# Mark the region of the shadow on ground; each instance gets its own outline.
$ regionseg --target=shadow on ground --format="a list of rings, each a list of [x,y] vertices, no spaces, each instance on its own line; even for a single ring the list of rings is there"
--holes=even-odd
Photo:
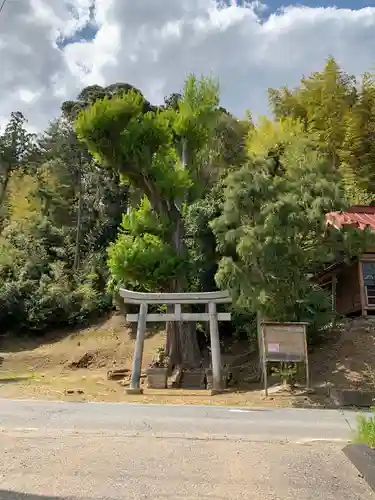
[[[18,376],[14,376],[5,378],[0,377],[0,385],[3,384],[19,383],[25,381],[30,380],[31,377],[22,376],[16,377]],[[1,497],[0,499],[1,500]]]
[[[0,500],[75,500],[75,497],[62,497],[48,496],[23,493],[7,490],[0,490]]]

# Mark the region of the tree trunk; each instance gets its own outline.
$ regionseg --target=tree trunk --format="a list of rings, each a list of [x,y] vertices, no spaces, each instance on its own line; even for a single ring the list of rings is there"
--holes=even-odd
[[[165,351],[170,360],[170,367],[177,366],[184,368],[198,368],[201,363],[201,356],[197,338],[196,326],[195,323],[172,322],[168,322],[166,330],[166,340]],[[186,255],[187,249],[184,240],[184,228],[182,219],[180,217],[176,220],[175,228],[172,240],[174,248],[179,255]],[[179,279],[173,285],[173,292],[183,292],[186,288],[186,279]]]
[[[187,322],[167,322],[166,331],[166,340],[165,351],[169,359],[170,368],[176,367],[187,368],[196,368],[200,367],[202,358],[198,343],[195,323]]]
[[[76,233],[76,237],[75,250],[73,268],[75,272],[79,268],[80,260],[80,248],[81,232],[82,210],[83,201],[82,190],[82,179],[80,171],[77,176],[78,184],[78,205],[77,214]]]
[[[166,335],[165,352],[169,359],[169,366],[170,372],[174,367],[182,365],[182,357],[180,343],[179,327],[179,323],[175,322],[167,322],[166,327]],[[168,312],[173,312],[173,306],[170,306]]]

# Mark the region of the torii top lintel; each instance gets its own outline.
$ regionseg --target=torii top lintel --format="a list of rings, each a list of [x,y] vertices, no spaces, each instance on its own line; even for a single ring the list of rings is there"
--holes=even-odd
[[[205,304],[212,302],[217,303],[231,303],[232,300],[228,291],[202,292],[172,293],[159,293],[137,292],[125,289],[120,289],[120,296],[123,298],[125,303],[138,304],[146,303],[149,304],[196,304],[200,303]]]

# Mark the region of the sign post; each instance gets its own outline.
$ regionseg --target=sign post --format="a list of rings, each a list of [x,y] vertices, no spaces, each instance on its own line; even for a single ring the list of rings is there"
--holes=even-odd
[[[309,389],[309,371],[307,345],[307,329],[308,323],[288,323],[270,322],[266,321],[261,323],[260,356],[260,364],[263,369],[263,377],[265,396],[268,397],[268,389],[267,366],[267,362],[294,362],[292,363],[304,362],[306,369],[306,385]]]

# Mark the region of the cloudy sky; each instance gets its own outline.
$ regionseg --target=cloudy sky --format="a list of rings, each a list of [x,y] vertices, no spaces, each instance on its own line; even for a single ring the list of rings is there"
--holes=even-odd
[[[335,4],[327,0],[309,0],[297,2],[290,0],[247,1],[239,0],[7,0],[0,14],[0,124],[15,110],[23,111],[33,127],[39,129],[58,113],[61,101],[74,97],[81,88],[89,84],[131,83],[142,90],[148,99],[156,103],[161,102],[168,93],[180,90],[188,73],[213,75],[219,77],[223,105],[239,116],[248,108],[255,114],[268,113],[266,88],[284,85],[296,85],[300,76],[322,68],[325,59],[332,53],[348,72],[358,74],[375,68],[375,0],[336,0]]]

